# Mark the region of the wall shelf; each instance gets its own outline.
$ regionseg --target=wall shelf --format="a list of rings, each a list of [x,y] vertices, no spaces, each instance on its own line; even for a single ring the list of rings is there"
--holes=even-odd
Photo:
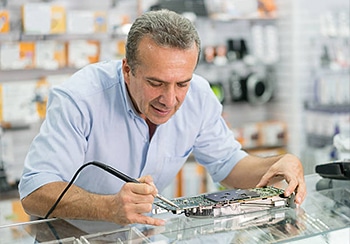
[[[274,21],[278,18],[275,16],[265,16],[267,17],[259,16],[250,16],[238,17],[225,14],[213,14],[209,16],[210,19],[216,21],[230,22],[231,21]]]
[[[350,104],[321,104],[313,102],[305,102],[304,105],[305,109],[311,111],[315,111],[333,113],[345,113],[350,112]]]
[[[46,76],[53,75],[70,74],[75,72],[79,69],[75,68],[72,68],[68,67],[66,68],[62,68],[53,70],[43,69],[30,69],[10,70],[0,70],[0,78],[1,76],[0,82],[4,82],[17,81],[19,80],[18,76],[20,71],[22,79],[24,78],[28,80],[33,79],[37,79]]]

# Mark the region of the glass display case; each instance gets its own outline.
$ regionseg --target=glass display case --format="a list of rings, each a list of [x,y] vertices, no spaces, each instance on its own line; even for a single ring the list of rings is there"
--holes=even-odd
[[[138,224],[125,227],[119,227],[113,224],[90,221],[76,221],[59,219],[39,220],[16,224],[0,226],[1,243],[62,243],[83,244],[106,243],[207,243],[211,242],[226,243],[273,243],[286,242],[291,243],[295,242],[302,243],[350,243],[350,194],[349,187],[350,181],[345,181],[337,187],[316,191],[316,185],[321,178],[317,175],[307,175],[306,179],[308,187],[308,195],[303,204],[298,208],[272,208],[267,210],[237,215],[230,215],[218,217],[187,217],[183,214],[179,215],[168,213],[157,214],[158,218],[166,219],[166,225],[158,227]]]

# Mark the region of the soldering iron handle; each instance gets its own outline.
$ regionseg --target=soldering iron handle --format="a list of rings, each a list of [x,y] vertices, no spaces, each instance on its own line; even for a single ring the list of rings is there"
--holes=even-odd
[[[94,165],[97,165],[113,175],[126,182],[140,183],[140,182],[133,178],[123,173],[108,165],[101,163],[97,162],[93,162],[96,164]]]

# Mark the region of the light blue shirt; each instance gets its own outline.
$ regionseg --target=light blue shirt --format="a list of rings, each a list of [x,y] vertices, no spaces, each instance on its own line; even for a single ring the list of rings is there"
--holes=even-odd
[[[181,107],[170,120],[163,124],[159,125],[150,142],[148,127],[145,121],[136,112],[128,95],[121,69],[121,61],[109,61],[90,65],[75,73],[72,77],[62,84],[51,89],[48,101],[46,118],[31,145],[25,161],[23,174],[19,186],[19,190],[21,199],[40,187],[48,183],[58,181],[70,181],[77,169],[85,163],[93,161],[101,162],[109,165],[132,177],[137,178],[148,174],[152,176],[155,184],[160,192],[171,183],[191,153],[195,156],[196,160],[205,167],[215,183],[224,179],[239,160],[247,155],[236,140],[221,115],[222,107],[206,80],[199,76],[193,75],[188,93]],[[119,191],[124,182],[97,167],[90,165],[82,170],[77,179],[75,184],[91,192],[103,194],[113,194]]]

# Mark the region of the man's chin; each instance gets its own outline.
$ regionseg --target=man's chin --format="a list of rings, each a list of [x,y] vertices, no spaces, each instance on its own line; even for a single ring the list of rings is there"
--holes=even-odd
[[[171,117],[172,116],[168,116],[164,117],[153,117],[147,119],[151,120],[149,121],[156,125],[158,125],[166,123]]]

